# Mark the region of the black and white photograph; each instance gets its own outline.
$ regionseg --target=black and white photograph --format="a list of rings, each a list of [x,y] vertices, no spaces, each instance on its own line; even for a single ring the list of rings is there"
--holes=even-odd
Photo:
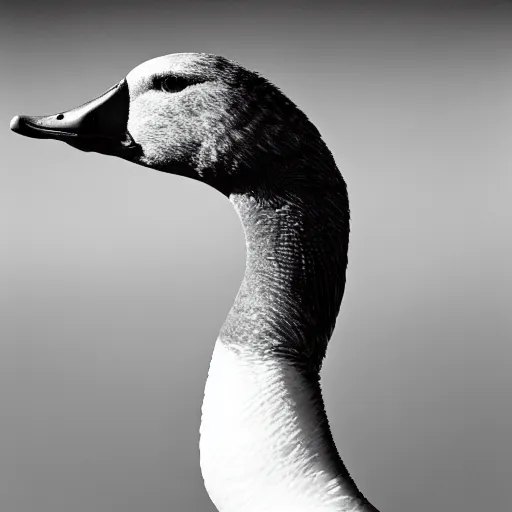
[[[263,0],[9,1],[1,9],[0,147],[2,152],[0,199],[0,512],[508,512],[512,508],[512,2],[505,0]]]

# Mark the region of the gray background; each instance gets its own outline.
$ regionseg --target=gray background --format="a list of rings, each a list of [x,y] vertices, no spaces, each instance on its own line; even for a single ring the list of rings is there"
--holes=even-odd
[[[3,7],[0,22],[2,153],[0,200],[2,234],[0,380],[0,509],[5,512],[162,512],[172,510],[213,511],[199,475],[198,434],[203,387],[214,341],[244,274],[243,232],[228,201],[202,184],[148,170],[113,158],[79,152],[59,142],[30,140],[11,133],[7,126],[13,114],[51,114],[76,106],[104,91],[140,62],[173,51],[206,51],[224,55],[260,72],[283,89],[317,124],[348,182],[353,215],[348,287],[322,376],[333,433],[343,457],[362,490],[383,512],[504,511],[512,509],[511,286],[512,4],[498,1],[390,2],[254,2],[30,2],[19,0]]]

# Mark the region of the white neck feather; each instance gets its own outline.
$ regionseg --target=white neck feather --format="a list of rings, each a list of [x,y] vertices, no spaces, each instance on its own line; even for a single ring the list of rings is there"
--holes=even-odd
[[[288,362],[271,358],[264,361],[244,348],[228,346],[220,338],[216,344],[211,363],[203,401],[200,446],[202,471],[208,493],[220,512],[346,511],[360,511],[362,504],[350,482],[345,482],[339,474],[324,442],[322,422],[326,421],[323,404],[319,404],[311,384]]]

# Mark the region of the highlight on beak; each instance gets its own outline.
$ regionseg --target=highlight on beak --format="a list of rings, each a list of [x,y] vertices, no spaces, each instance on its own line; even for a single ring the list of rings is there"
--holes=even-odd
[[[92,151],[124,157],[140,150],[139,146],[134,142],[127,129],[129,110],[129,94],[127,82],[123,80],[95,99],[74,109],[54,115],[44,116],[16,116],[11,120],[10,127],[13,132],[32,138],[61,140],[80,150],[87,151]]]

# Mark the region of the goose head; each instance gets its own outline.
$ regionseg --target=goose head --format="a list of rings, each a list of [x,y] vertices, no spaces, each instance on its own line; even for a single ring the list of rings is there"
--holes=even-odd
[[[234,62],[215,55],[185,53],[168,55],[150,60],[133,69],[126,77],[99,97],[75,109],[48,116],[16,116],[11,122],[11,130],[26,136],[61,140],[83,151],[92,151],[120,157],[157,170],[189,177],[206,183],[226,194],[251,188],[274,188],[282,179],[293,178],[292,171],[296,166],[289,164],[300,158],[320,141],[318,132],[301,111],[274,86],[257,74],[246,69]]]

